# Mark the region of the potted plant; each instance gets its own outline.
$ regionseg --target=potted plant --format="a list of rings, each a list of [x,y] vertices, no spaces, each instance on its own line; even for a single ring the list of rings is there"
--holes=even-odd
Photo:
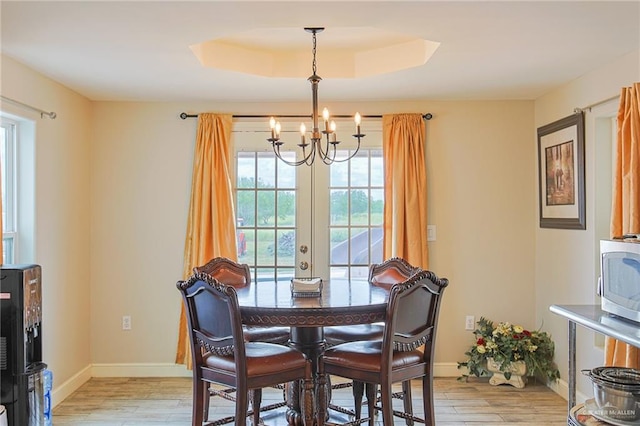
[[[471,374],[478,377],[491,375],[487,365],[490,361],[498,367],[499,373],[503,374],[506,380],[510,380],[515,369],[513,364],[522,361],[526,367],[526,375],[542,377],[546,380],[554,380],[560,377],[557,367],[553,361],[554,353],[554,343],[549,334],[540,330],[530,331],[519,325],[513,325],[508,322],[502,322],[496,325],[491,321],[483,317],[476,323],[478,327],[474,330],[475,342],[466,353],[467,361],[457,363],[459,369],[467,368],[468,373],[462,375],[458,380],[466,380]]]

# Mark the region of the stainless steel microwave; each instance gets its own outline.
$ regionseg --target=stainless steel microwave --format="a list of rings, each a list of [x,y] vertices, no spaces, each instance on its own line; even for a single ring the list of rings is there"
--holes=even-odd
[[[640,238],[622,240],[600,240],[601,274],[598,287],[598,293],[601,297],[601,306],[603,311],[640,323]]]

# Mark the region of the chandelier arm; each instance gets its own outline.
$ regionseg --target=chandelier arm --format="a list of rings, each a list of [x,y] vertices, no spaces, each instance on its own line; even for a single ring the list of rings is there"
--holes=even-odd
[[[316,141],[318,154],[320,158],[324,161],[328,157],[329,153],[329,136],[330,135],[326,134],[326,142],[325,149],[323,152],[322,145],[322,138],[321,138]]]
[[[357,146],[355,150],[351,155],[343,159],[339,159],[337,160],[335,159],[331,161],[333,162],[342,163],[350,160],[357,155],[358,152],[360,148],[360,138],[357,138],[358,142],[357,141]]]
[[[303,164],[305,164],[305,162],[308,158],[308,157],[298,161],[290,161],[283,158],[280,152],[280,146],[276,144],[273,144],[273,149],[274,153],[277,157],[279,159],[289,166],[299,166]]]

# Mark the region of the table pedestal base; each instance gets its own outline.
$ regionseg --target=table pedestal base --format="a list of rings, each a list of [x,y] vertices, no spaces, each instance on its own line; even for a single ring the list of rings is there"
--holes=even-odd
[[[315,407],[309,407],[313,410],[316,423],[323,424],[326,420],[328,415],[327,410],[328,402],[330,399],[330,386],[325,376],[318,374],[318,365],[319,359],[323,352],[325,347],[323,327],[291,327],[291,346],[305,354],[312,363],[312,367],[314,386],[314,403]],[[285,387],[285,398],[288,408],[286,416],[288,424],[294,426],[302,426],[304,422],[303,409],[300,403],[302,389],[299,382],[290,382]],[[324,419],[321,423],[317,419]]]

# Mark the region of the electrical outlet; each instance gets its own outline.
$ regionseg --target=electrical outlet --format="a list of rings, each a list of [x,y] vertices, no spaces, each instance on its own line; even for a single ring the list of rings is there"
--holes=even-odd
[[[122,329],[125,330],[131,330],[131,317],[127,315],[122,317]]]
[[[466,316],[465,321],[465,330],[469,330],[473,331],[475,328],[475,320],[474,316],[468,315],[470,316]]]
[[[427,241],[436,241],[436,226],[434,225],[427,225]]]

